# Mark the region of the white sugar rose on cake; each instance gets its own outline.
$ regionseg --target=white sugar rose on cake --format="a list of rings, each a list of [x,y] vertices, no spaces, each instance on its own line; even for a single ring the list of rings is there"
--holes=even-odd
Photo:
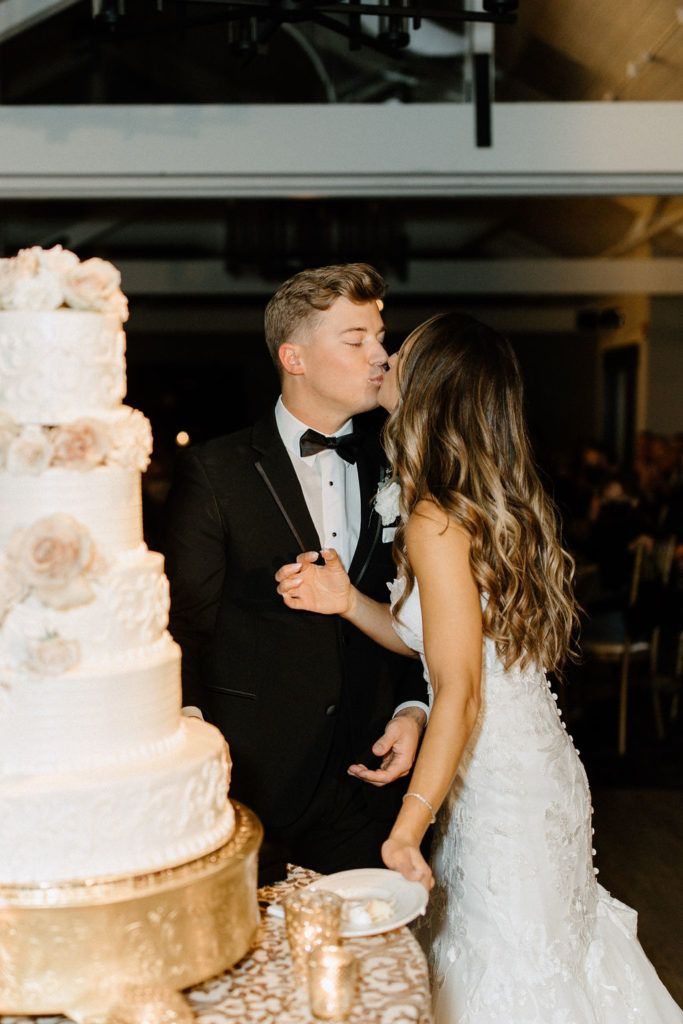
[[[169,596],[162,555],[148,550],[142,534],[141,474],[148,465],[152,444],[151,427],[142,413],[121,404],[126,391],[124,323],[129,313],[116,268],[99,258],[82,261],[59,245],[47,251],[35,246],[0,262],[0,822],[0,886],[118,877],[152,871],[186,862],[222,846],[234,832],[234,811],[228,799],[230,755],[221,733],[205,722],[180,716],[180,650],[167,631]]]

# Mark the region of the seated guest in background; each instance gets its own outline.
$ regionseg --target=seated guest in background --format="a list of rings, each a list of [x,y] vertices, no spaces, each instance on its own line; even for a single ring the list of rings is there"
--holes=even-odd
[[[433,889],[421,933],[430,956],[436,1024],[646,1024],[681,1024],[683,1018],[636,939],[636,914],[599,886],[592,867],[591,800],[584,770],[562,722],[544,673],[559,670],[569,651],[577,614],[571,587],[572,561],[560,545],[555,513],[535,470],[524,425],[521,377],[513,350],[504,338],[470,317],[450,314],[433,317],[410,335],[383,381],[379,402],[392,412],[383,432],[401,515],[393,546],[398,569],[389,606],[355,589],[334,551],[304,553],[277,572],[278,588],[288,606],[342,617],[394,651],[420,652],[430,686],[431,714],[403,805],[382,850],[385,864]],[[435,821],[432,867],[424,861],[419,847],[430,823]]]
[[[585,439],[578,443],[574,459],[560,460],[555,467],[553,486],[554,497],[562,515],[566,544],[578,560],[587,556],[591,525],[590,520],[591,508],[597,494],[607,480],[611,469],[604,445],[593,439]]]
[[[587,641],[622,642],[627,632],[635,639],[647,634],[652,624],[647,606],[653,596],[651,589],[651,579],[645,586],[646,566],[642,553],[640,559],[638,594],[646,600],[640,600],[631,607],[631,591],[637,548],[641,544],[649,562],[653,547],[653,525],[641,508],[635,485],[624,473],[613,472],[603,486],[599,488],[591,504],[590,517],[590,535],[586,550],[591,561],[597,568],[597,586],[588,596],[585,592],[580,595],[583,615],[582,638]]]
[[[601,589],[603,598],[620,600],[627,595],[631,573],[631,551],[635,540],[642,536],[647,536],[651,547],[655,526],[641,508],[635,487],[630,486],[625,474],[613,473],[596,494],[591,506],[591,528],[589,546],[589,554],[599,567]]]
[[[643,432],[636,437],[636,450],[633,464],[638,486],[638,490],[641,506],[659,529],[661,534],[672,533],[681,536],[680,494],[683,481],[683,443],[680,435],[666,437],[648,432]]]
[[[265,339],[280,377],[282,394],[270,416],[250,427],[181,452],[167,507],[166,569],[171,583],[171,630],[183,653],[183,700],[225,733],[233,759],[231,795],[257,812],[265,827],[261,880],[283,875],[287,860],[324,872],[381,864],[380,847],[406,788],[402,778],[410,769],[426,717],[426,689],[419,664],[390,654],[348,622],[306,612],[294,615],[283,606],[272,584],[274,570],[301,550],[335,543],[353,582],[372,598],[381,599],[393,574],[390,534],[371,504],[387,469],[376,432],[358,433],[351,418],[376,408],[387,361],[381,315],[384,280],[366,264],[350,264],[300,272],[283,285],[266,306]]]

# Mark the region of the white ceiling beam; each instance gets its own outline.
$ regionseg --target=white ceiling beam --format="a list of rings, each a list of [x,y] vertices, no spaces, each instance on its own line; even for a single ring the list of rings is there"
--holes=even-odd
[[[316,105],[0,107],[0,198],[205,197],[589,195],[683,194],[683,103],[577,103],[493,104],[493,147],[476,147],[473,110],[468,104],[437,104],[322,104]]]
[[[406,280],[387,273],[387,281],[393,294],[407,296],[436,294],[482,296],[491,295],[527,296],[683,295],[683,259],[673,258],[651,259],[543,259],[468,260],[414,260],[409,265]],[[117,259],[126,294],[202,296],[256,296],[271,295],[277,285],[250,274],[231,276],[222,260],[215,259],[185,260]]]

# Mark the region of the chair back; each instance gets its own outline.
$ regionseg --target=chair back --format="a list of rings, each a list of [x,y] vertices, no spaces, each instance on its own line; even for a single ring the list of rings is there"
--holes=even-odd
[[[675,547],[675,536],[653,542],[651,538],[646,537],[638,538],[632,550],[633,559],[626,612],[627,630],[632,637],[637,635],[641,637],[651,634],[652,630],[662,625],[667,601],[667,588],[671,574]]]
[[[633,563],[629,590],[628,607],[633,608],[637,602],[641,579],[644,555],[649,545],[648,539],[644,537],[640,537],[636,539],[633,555]]]

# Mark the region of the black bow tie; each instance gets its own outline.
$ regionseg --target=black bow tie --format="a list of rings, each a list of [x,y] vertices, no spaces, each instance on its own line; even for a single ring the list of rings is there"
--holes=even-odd
[[[354,432],[338,437],[333,436],[328,437],[308,428],[302,435],[300,439],[300,456],[305,457],[315,454],[325,449],[330,449],[336,451],[338,455],[351,464],[355,463],[359,449],[362,435],[358,432]]]

